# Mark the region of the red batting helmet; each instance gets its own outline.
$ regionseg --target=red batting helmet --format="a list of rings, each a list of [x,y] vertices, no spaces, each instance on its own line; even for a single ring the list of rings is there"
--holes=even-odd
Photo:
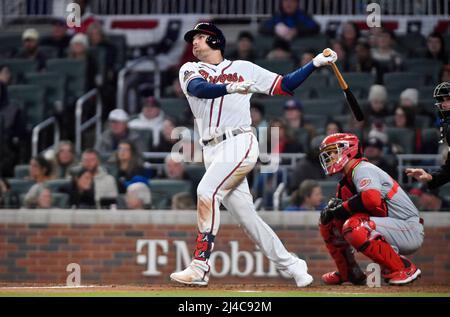
[[[359,141],[356,135],[348,133],[336,133],[328,136],[323,140],[319,148],[320,152],[319,156],[321,165],[324,170],[326,175],[332,175],[341,171],[348,162],[359,154],[361,155],[361,149],[359,145]]]

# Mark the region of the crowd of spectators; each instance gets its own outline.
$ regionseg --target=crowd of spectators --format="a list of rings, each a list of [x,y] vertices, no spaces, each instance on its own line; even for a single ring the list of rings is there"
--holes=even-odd
[[[78,157],[69,132],[53,151],[22,161],[21,140],[29,137],[24,130],[25,124],[21,108],[8,100],[8,85],[20,83],[19,78],[12,78],[9,66],[0,65],[0,126],[2,130],[1,173],[0,186],[0,206],[19,206],[29,208],[51,208],[57,206],[58,194],[68,195],[67,205],[71,208],[110,208],[116,206],[133,209],[147,209],[155,207],[151,184],[153,179],[188,181],[191,186],[189,190],[171,196],[170,207],[177,209],[189,209],[195,207],[197,178],[190,174],[187,164],[170,155],[156,162],[164,167],[157,169],[141,154],[145,152],[170,152],[181,139],[174,138],[175,128],[185,126],[195,135],[193,117],[180,86],[177,74],[167,80],[170,84],[163,87],[163,97],[139,96],[138,112],[132,113],[116,108],[117,68],[100,66],[96,50],[104,50],[104,63],[110,66],[116,64],[118,57],[117,47],[108,39],[100,22],[94,19],[73,33],[69,33],[64,21],[55,20],[50,34],[43,36],[34,28],[26,29],[21,36],[22,46],[8,57],[37,61],[39,72],[46,72],[49,48],[53,49],[52,58],[66,58],[86,61],[86,90],[95,87],[100,88],[103,100],[104,128],[101,137]],[[396,179],[402,177],[396,167],[396,154],[423,153],[438,154],[441,150],[436,142],[431,143],[421,137],[424,129],[436,129],[436,116],[432,104],[424,104],[423,100],[430,100],[431,96],[424,96],[422,87],[406,87],[397,91],[386,85],[386,74],[408,71],[408,60],[414,58],[436,62],[440,67],[426,79],[428,87],[450,79],[449,55],[443,34],[433,31],[426,37],[422,47],[415,49],[403,47],[397,35],[388,27],[372,28],[367,31],[360,30],[357,24],[343,21],[335,34],[327,38],[328,46],[338,53],[338,66],[342,71],[373,75],[375,81],[365,90],[357,91],[366,118],[365,122],[358,122],[350,115],[329,116],[311,115],[305,106],[308,99],[301,94],[283,99],[280,116],[269,115],[263,97],[253,98],[250,110],[252,122],[261,143],[271,144],[270,154],[305,153],[304,157],[289,168],[286,190],[290,200],[286,211],[314,210],[322,208],[324,197],[319,183],[326,180],[318,159],[318,147],[324,136],[339,132],[354,132],[361,138],[365,157]],[[226,57],[233,60],[240,59],[256,62],[260,60],[289,61],[293,65],[302,66],[311,61],[319,52],[317,47],[298,47],[294,45],[296,41],[323,37],[325,33],[315,19],[301,10],[296,0],[282,0],[278,11],[270,19],[261,22],[257,33],[246,30],[239,33],[234,45],[227,46]],[[413,188],[410,195],[416,195],[421,207],[444,210],[450,204],[437,193]],[[24,178],[33,183],[25,193],[16,196],[8,179],[14,178],[15,165],[29,163],[29,171]],[[275,173],[263,179],[260,175],[250,175],[250,184],[256,199],[267,189],[265,181],[281,182],[281,174]],[[400,139],[392,139],[389,131],[394,128],[410,131],[413,136],[411,148]],[[176,117],[165,112],[165,98],[179,99],[181,105]],[[258,50],[258,37],[271,38],[271,45],[265,50]],[[264,128],[276,128],[278,135],[276,139],[259,132]],[[322,93],[320,85],[316,85],[309,95],[318,98]],[[194,141],[183,142],[185,149],[195,152]],[[67,180],[64,184],[56,188],[48,184],[55,180]],[[324,68],[317,71],[318,75],[330,76],[330,70]],[[342,99],[329,105],[336,108],[342,103]]]

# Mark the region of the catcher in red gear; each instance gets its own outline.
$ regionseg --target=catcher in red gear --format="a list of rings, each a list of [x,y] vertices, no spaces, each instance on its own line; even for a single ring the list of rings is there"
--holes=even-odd
[[[416,207],[394,179],[385,172],[362,157],[362,149],[356,135],[345,133],[338,133],[327,136],[321,143],[319,156],[322,167],[327,175],[341,173],[342,177],[337,188],[336,198],[332,198],[325,209],[321,212],[319,225],[321,234],[331,255],[337,265],[337,271],[324,274],[321,279],[327,284],[333,285],[348,282],[358,285],[366,283],[366,276],[354,259],[354,250],[362,253],[381,266],[384,279],[394,285],[402,285],[412,282],[420,276],[421,271],[409,260],[404,255],[414,253],[422,244],[424,235],[423,222]]]

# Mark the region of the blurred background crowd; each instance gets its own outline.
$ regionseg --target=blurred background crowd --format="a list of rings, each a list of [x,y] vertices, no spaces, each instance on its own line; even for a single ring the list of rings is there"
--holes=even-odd
[[[8,12],[4,12],[0,32],[0,177],[0,208],[69,208],[194,209],[196,205],[196,187],[204,172],[193,117],[178,81],[178,69],[185,62],[194,60],[189,46],[174,31],[182,15],[172,15],[175,22],[169,21],[162,40],[156,43],[133,43],[126,35],[111,31],[112,22],[106,29],[106,16],[132,16],[146,1],[135,1],[129,12],[105,14],[120,8],[111,1],[75,1],[81,6],[82,22],[79,27],[67,28],[66,20],[52,13],[52,1],[21,1],[26,9],[19,18],[8,20]],[[400,182],[422,210],[450,211],[450,187],[444,187],[439,191],[430,191],[407,178],[403,171],[405,167],[416,166],[432,169],[443,163],[449,148],[439,143],[438,119],[432,96],[434,87],[442,81],[450,82],[450,30],[447,24],[438,23],[425,34],[413,26],[399,33],[396,23],[383,23],[380,27],[370,28],[356,21],[347,21],[341,10],[344,1],[332,1],[337,23],[328,22],[327,27],[317,21],[322,13],[318,8],[304,7],[312,1],[282,0],[272,2],[271,13],[258,18],[256,28],[242,28],[239,16],[235,20],[213,19],[219,26],[223,25],[227,38],[225,58],[248,60],[282,75],[304,65],[328,46],[338,53],[338,65],[363,108],[366,120],[358,123],[349,112],[336,79],[330,69],[318,69],[298,88],[293,98],[253,95],[251,106],[252,123],[261,142],[269,144],[268,157],[280,156],[279,169],[273,173],[261,173],[257,167],[249,179],[258,210],[282,210],[286,211],[319,210],[336,189],[335,179],[326,178],[318,160],[318,146],[325,135],[338,132],[354,132],[362,142],[365,156]],[[262,132],[271,128],[279,128],[279,138],[273,141]],[[133,63],[141,65],[142,60],[151,66],[134,72]],[[168,63],[163,59],[178,49],[177,58]],[[181,1],[167,1],[172,6],[182,6]],[[82,125],[90,120],[96,123],[85,129]],[[448,9],[449,1],[435,1]],[[169,155],[175,145],[179,146],[175,154]],[[448,10],[441,19],[448,21]],[[187,156],[195,163],[182,161]],[[190,1],[203,4],[209,1]],[[238,5],[242,1],[229,1]]]

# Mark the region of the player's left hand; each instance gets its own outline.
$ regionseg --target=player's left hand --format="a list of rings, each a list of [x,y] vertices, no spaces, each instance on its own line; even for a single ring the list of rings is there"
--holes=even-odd
[[[336,52],[330,49],[327,49],[332,53],[328,56],[326,58],[323,54],[323,53],[318,54],[317,56],[313,58],[313,63],[315,67],[320,67],[328,65],[337,61],[337,56]]]
[[[249,91],[250,87],[254,85],[256,83],[253,81],[241,81],[243,82],[239,82],[231,83],[227,84],[226,88],[228,93],[230,94],[234,93],[247,94]]]
[[[344,200],[336,198],[331,198],[326,207],[321,211],[320,219],[321,223],[325,225],[335,218],[344,220],[348,218],[349,214],[348,213],[345,209],[343,205]]]

